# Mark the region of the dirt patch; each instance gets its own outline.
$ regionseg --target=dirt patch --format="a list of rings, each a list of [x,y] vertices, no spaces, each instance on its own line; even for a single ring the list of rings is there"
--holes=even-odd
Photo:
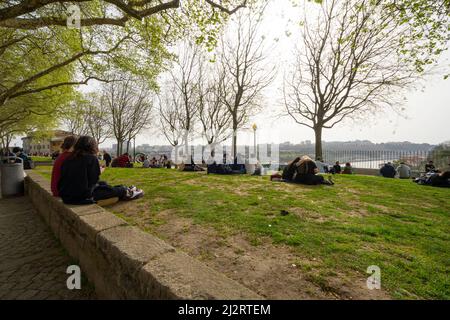
[[[197,224],[191,219],[179,216],[174,209],[160,211],[154,217],[164,222],[159,224],[149,223],[149,219],[137,219],[138,226],[155,234],[168,242],[175,247],[202,261],[209,266],[246,286],[266,298],[271,299],[390,299],[386,292],[377,290],[368,290],[365,285],[366,275],[360,275],[350,278],[340,275],[325,278],[315,275],[315,269],[321,262],[316,259],[311,260],[300,256],[289,247],[284,245],[275,245],[268,239],[257,239],[258,245],[252,245],[253,241],[241,233],[236,233],[231,230],[224,230],[220,232],[214,228]],[[133,214],[132,203],[120,209],[115,206],[115,211],[125,210],[123,214],[128,216]],[[307,214],[300,209],[294,214],[303,215]],[[292,212],[297,208],[291,208]]]

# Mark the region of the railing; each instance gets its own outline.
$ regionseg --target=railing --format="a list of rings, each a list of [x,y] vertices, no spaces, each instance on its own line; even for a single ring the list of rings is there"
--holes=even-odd
[[[323,152],[323,161],[331,165],[338,161],[343,164],[349,161],[354,168],[369,169],[378,169],[385,163],[390,162],[397,164],[403,161],[414,170],[423,171],[426,163],[431,159],[437,168],[446,169],[450,162],[450,154],[448,150],[431,151],[423,150],[417,150],[413,151],[409,150],[325,150]],[[288,152],[280,150],[280,164],[283,164],[295,158],[292,152]],[[296,151],[295,154],[299,156],[303,155],[307,155],[314,159],[315,155],[314,150],[306,150]]]

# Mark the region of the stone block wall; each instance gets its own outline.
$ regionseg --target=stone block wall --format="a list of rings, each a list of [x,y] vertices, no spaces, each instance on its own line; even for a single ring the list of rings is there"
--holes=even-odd
[[[261,299],[257,294],[173,247],[156,237],[128,224],[117,216],[96,205],[88,205],[80,206],[63,204],[61,200],[52,196],[49,181],[38,174],[29,171],[25,181],[25,190],[37,211],[45,221],[71,257],[78,261],[81,271],[94,285],[98,297],[102,299]]]

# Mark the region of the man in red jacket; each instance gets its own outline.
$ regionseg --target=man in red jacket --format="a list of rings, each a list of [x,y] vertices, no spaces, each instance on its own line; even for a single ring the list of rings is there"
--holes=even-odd
[[[63,163],[71,154],[71,150],[74,144],[76,143],[77,139],[75,136],[67,136],[64,140],[61,146],[62,151],[59,155],[54,162],[52,171],[51,182],[51,189],[53,196],[57,197],[59,196],[58,189],[58,185],[61,175],[61,167]]]

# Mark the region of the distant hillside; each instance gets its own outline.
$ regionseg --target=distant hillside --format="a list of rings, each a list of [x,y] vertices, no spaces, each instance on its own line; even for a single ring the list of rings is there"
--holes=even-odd
[[[370,141],[364,140],[357,140],[355,141],[341,142],[337,141],[329,142],[323,142],[323,149],[331,151],[337,150],[356,151],[372,151],[376,150],[387,151],[396,151],[400,150],[405,151],[428,151],[437,146],[425,143],[421,144],[406,142],[396,142],[378,143],[374,143]],[[297,144],[293,144],[289,142],[285,142],[280,145],[280,151],[301,151],[314,149],[314,143],[307,143],[309,141]]]

